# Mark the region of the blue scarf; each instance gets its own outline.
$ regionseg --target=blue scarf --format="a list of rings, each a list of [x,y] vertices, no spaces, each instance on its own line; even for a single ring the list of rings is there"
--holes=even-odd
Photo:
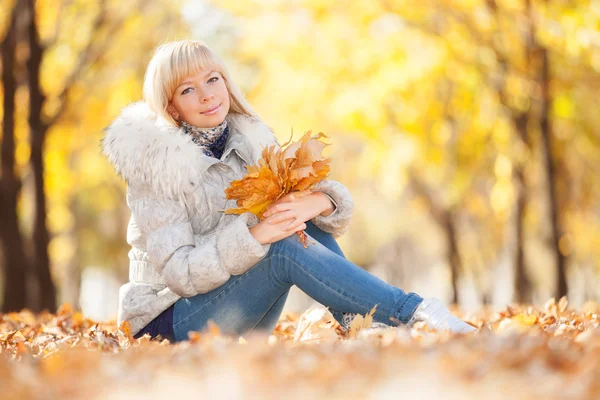
[[[229,130],[226,119],[220,124],[211,128],[201,128],[193,126],[181,120],[181,125],[185,133],[191,136],[192,140],[203,149],[205,155],[219,159],[220,159],[225,149],[225,144],[226,146]]]

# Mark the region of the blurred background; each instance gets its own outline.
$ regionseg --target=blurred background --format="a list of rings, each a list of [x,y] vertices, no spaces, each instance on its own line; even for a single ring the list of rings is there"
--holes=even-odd
[[[543,304],[548,298],[566,295],[575,307],[600,298],[600,121],[597,98],[600,91],[600,0],[419,0],[230,0],[216,1],[128,0],[0,0],[1,98],[0,254],[2,311],[55,309],[66,301],[96,319],[116,318],[118,287],[128,279],[126,231],[129,215],[124,196],[126,186],[99,152],[103,130],[126,104],[140,100],[144,71],[156,45],[185,37],[204,40],[225,59],[233,76],[259,114],[284,143],[293,131],[296,140],[308,129],[331,136],[327,155],[333,157],[331,178],[347,185],[357,205],[350,230],[339,241],[348,259],[397,286],[474,310],[486,305],[502,308],[509,302]],[[289,299],[287,308],[301,310],[312,302],[297,291]]]

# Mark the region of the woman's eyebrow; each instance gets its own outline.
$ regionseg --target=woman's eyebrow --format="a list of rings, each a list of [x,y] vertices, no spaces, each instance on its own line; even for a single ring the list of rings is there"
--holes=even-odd
[[[176,90],[180,88],[182,86],[189,84],[193,83],[192,82],[188,80],[185,81],[181,83],[181,84],[177,86]]]
[[[192,82],[189,80],[187,80],[183,82],[176,88],[178,88],[182,86],[187,84],[191,84]],[[205,78],[215,72],[219,72],[216,70],[212,70],[205,74]]]

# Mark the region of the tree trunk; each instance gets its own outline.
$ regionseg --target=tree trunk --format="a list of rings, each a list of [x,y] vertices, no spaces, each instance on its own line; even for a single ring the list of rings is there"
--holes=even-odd
[[[437,224],[443,229],[446,245],[447,257],[450,268],[451,276],[451,283],[453,291],[452,302],[458,305],[458,278],[462,270],[462,262],[458,246],[458,241],[453,210],[439,204],[426,186],[421,180],[416,173],[411,171],[409,174],[411,185],[415,192],[426,200],[432,215]]]
[[[549,202],[549,207],[551,227],[551,233],[552,251],[555,257],[557,273],[556,292],[556,299],[567,295],[566,264],[566,258],[560,251],[559,243],[562,233],[559,211],[559,204],[557,188],[557,179],[555,159],[552,154],[552,127],[550,121],[550,116],[551,96],[549,90],[550,78],[548,50],[544,48],[540,48],[540,60],[542,64],[540,82],[542,90],[541,116],[540,121],[541,134],[543,147],[542,152],[545,164],[545,172],[547,183],[547,195]]]
[[[515,167],[515,171],[514,175],[518,183],[517,196],[515,229],[516,237],[515,266],[515,286],[516,300],[521,303],[530,303],[533,299],[531,281],[525,269],[525,255],[524,244],[525,240],[524,231],[524,225],[525,211],[528,199],[527,193],[528,187],[526,177],[525,166],[523,162],[519,162]],[[513,120],[515,128],[522,141],[531,152],[532,146],[528,129],[528,125],[531,115],[531,109],[526,112],[518,115],[513,114]]]
[[[2,125],[3,138],[1,152],[0,191],[0,218],[2,222],[0,226],[0,238],[3,246],[4,286],[3,312],[18,311],[26,307],[26,276],[28,269],[28,262],[24,250],[23,241],[18,223],[17,204],[21,186],[21,182],[15,171],[15,138],[14,134],[15,120],[15,103],[16,81],[13,73],[14,68],[17,26],[22,9],[18,2],[14,10],[6,36],[1,45],[2,67],[2,81],[4,92],[3,106],[4,114]]]
[[[43,149],[47,128],[42,119],[42,107],[44,100],[44,95],[40,86],[39,79],[41,61],[44,50],[40,42],[37,30],[35,7],[34,0],[27,0],[28,12],[28,28],[29,58],[27,63],[29,92],[29,120],[31,147],[31,155],[30,162],[34,177],[35,189],[35,215],[33,231],[33,240],[34,256],[33,269],[39,288],[40,303],[38,312],[44,309],[54,312],[56,308],[55,290],[50,271],[50,262],[48,253],[49,237],[46,222],[46,200],[44,188]]]
[[[515,172],[518,184],[518,187],[515,222],[516,240],[515,263],[515,284],[516,300],[520,303],[530,303],[532,300],[532,285],[525,269],[524,234],[524,214],[527,201],[527,188],[524,175],[523,167],[519,167]]]
[[[81,245],[79,242],[79,235],[82,229],[81,222],[82,218],[79,214],[78,203],[78,197],[74,195],[70,201],[69,208],[75,214],[75,222],[73,226],[69,231],[68,234],[77,249],[74,254],[65,266],[66,270],[62,284],[61,290],[60,303],[62,304],[67,303],[71,304],[74,309],[81,309],[79,299],[80,295],[81,273],[80,263],[81,261],[80,253]]]
[[[458,304],[458,279],[461,269],[462,263],[458,247],[458,243],[454,221],[454,213],[451,211],[443,211],[440,223],[444,231],[447,245],[448,258],[451,270],[451,283],[453,291],[452,303]]]

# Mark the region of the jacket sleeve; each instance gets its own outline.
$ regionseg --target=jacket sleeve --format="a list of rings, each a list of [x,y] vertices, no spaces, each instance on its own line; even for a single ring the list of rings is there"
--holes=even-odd
[[[333,202],[335,209],[333,213],[328,216],[316,216],[311,220],[317,227],[326,232],[330,233],[336,238],[342,236],[348,228],[350,224],[354,207],[354,203],[351,195],[348,189],[342,184],[336,181],[326,179],[317,183],[311,190],[320,191],[326,194]]]
[[[146,237],[146,250],[151,263],[163,277],[168,288],[180,297],[189,297],[210,291],[222,285],[233,275],[241,275],[262,259],[268,252],[270,244],[262,245],[250,234],[249,228],[259,223],[258,217],[248,212],[240,215],[228,225],[206,235],[194,235],[184,204],[176,200],[156,199],[143,199],[132,204],[131,208],[140,228]]]

